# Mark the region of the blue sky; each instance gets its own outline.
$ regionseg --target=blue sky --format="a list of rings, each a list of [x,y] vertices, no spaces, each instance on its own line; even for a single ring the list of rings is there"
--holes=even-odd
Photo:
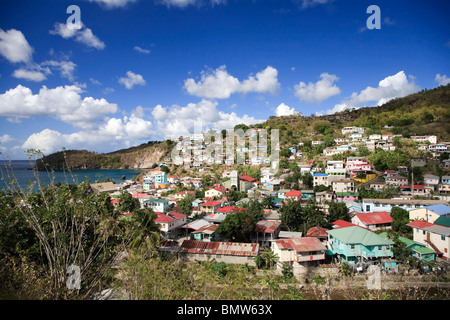
[[[196,124],[201,123],[202,128],[228,129],[239,123],[258,123],[273,115],[288,115],[297,110],[304,115],[333,113],[347,108],[378,105],[393,98],[450,83],[450,25],[448,17],[450,6],[447,1],[282,0],[75,0],[11,1],[3,0],[0,5],[0,150],[5,158],[23,159],[27,148],[39,149],[46,154],[66,148],[107,152],[153,140],[176,137],[193,131]],[[366,22],[373,12],[366,12],[370,4],[379,6],[381,29],[367,29]],[[70,29],[67,20],[72,14],[65,11],[72,4],[80,8],[81,29]]]

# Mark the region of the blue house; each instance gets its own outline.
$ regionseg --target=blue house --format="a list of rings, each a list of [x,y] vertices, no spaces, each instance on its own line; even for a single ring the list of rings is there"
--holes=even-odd
[[[394,242],[389,239],[386,239],[366,229],[356,226],[350,226],[327,231],[328,235],[327,247],[328,249],[327,254],[336,256],[340,260],[356,263],[363,262],[370,260],[389,258],[393,256],[392,247]]]

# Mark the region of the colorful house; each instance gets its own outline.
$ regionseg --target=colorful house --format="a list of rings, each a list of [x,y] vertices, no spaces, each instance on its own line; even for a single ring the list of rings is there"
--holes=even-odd
[[[154,212],[158,212],[163,213],[169,208],[169,200],[165,199],[150,199],[148,203],[150,204],[150,206]]]
[[[373,231],[384,229],[390,229],[393,220],[391,216],[386,212],[376,212],[372,213],[364,213],[356,214],[351,220],[353,224],[366,228]]]
[[[412,256],[420,260],[425,261],[434,261],[436,257],[436,252],[432,249],[426,247],[426,245],[420,243],[404,237],[399,236],[398,239],[406,245],[405,249],[410,249],[412,252]],[[384,232],[379,234],[382,238],[387,238],[388,236],[386,232]]]
[[[299,202],[301,200],[302,196],[302,191],[292,190],[284,194],[284,199],[287,201],[295,201]]]
[[[304,237],[300,238],[279,239],[272,242],[271,250],[278,255],[279,259],[277,262],[277,267],[282,267],[284,263],[292,264],[296,263],[298,265],[306,267],[317,266],[325,260],[325,256],[326,248],[318,238],[314,237]]]
[[[336,256],[340,260],[356,263],[371,260],[388,258],[393,256],[392,250],[393,241],[383,238],[369,230],[356,226],[351,226],[349,227],[339,228],[327,231],[328,236],[327,246],[328,250],[327,254]]]
[[[210,224],[212,225],[204,226],[197,230],[192,232],[193,239],[199,241],[213,241],[218,240],[219,236],[216,232],[218,226],[214,224]]]

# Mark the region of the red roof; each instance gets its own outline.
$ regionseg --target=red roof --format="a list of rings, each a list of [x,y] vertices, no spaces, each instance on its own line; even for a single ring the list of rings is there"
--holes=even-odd
[[[301,195],[303,193],[301,192],[296,190],[292,190],[288,192],[284,195],[287,196],[292,196],[296,197]]]
[[[421,229],[432,226],[434,224],[425,221],[419,220],[415,220],[407,224],[408,226]]]
[[[381,224],[392,223],[392,217],[386,212],[374,212],[372,213],[366,213],[356,214],[356,216],[360,221],[366,225],[372,225]]]
[[[284,239],[278,240],[274,240],[280,249],[293,249],[297,252],[323,251],[326,249],[319,239],[312,237],[304,237],[300,238]]]
[[[219,208],[215,211],[217,212],[224,213],[233,213],[234,209],[236,209],[235,207],[231,206],[225,206],[223,207]]]
[[[280,221],[272,221],[266,220],[262,220],[257,223],[255,228],[255,232],[268,233],[273,233],[280,227],[281,223]]]
[[[116,199],[112,199],[111,202],[117,204],[119,203],[119,200],[115,198]]]
[[[184,240],[180,248],[180,253],[208,254],[228,255],[239,256],[257,256],[259,252],[259,244],[255,243],[243,243],[221,242],[210,242],[191,240]]]
[[[334,222],[333,223],[333,228],[335,229],[347,227],[356,226],[355,224],[342,220],[338,220]]]
[[[239,179],[244,181],[251,182],[253,182],[257,180],[249,176],[244,174],[244,175],[239,176]]]
[[[214,187],[209,190],[215,190],[223,193],[226,192],[226,189],[222,187]]]
[[[157,215],[157,218],[153,220],[156,222],[165,223],[171,222],[178,219],[187,216],[183,214],[182,213],[172,212],[166,214],[157,212],[154,213]]]
[[[221,202],[217,201],[210,201],[200,204],[200,206],[216,206],[221,204]]]
[[[329,229],[318,227],[311,227],[307,232],[306,236],[309,237],[327,237],[328,235],[326,231]]]
[[[413,188],[416,189],[425,189],[425,186],[423,185],[414,185]],[[400,188],[411,188],[411,185],[406,185],[404,186],[400,186]]]

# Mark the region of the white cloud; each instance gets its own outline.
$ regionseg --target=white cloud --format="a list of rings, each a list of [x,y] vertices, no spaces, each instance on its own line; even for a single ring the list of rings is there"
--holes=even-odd
[[[62,61],[48,60],[50,61],[45,61],[39,65],[42,67],[52,67],[60,71],[60,73],[61,77],[65,78],[71,81],[75,80],[74,79],[73,73],[77,65],[74,63],[70,61]]]
[[[294,114],[296,110],[293,108],[291,108],[287,105],[283,103],[281,103],[276,109],[276,115],[277,117],[293,115]]]
[[[32,61],[32,57],[33,49],[29,44],[22,32],[14,29],[7,30],[6,32],[0,29],[0,54],[6,58],[9,61],[13,63],[23,62],[27,63]]]
[[[437,74],[435,78],[435,82],[437,82],[439,86],[445,86],[450,83],[450,78],[448,78],[445,74],[441,76],[440,74]]]
[[[152,51],[148,49],[144,49],[138,46],[135,46],[134,49],[136,51],[144,54],[148,54]]]
[[[0,144],[5,144],[10,142],[14,140],[9,134],[5,134],[1,136],[0,137]]]
[[[59,35],[65,39],[75,38],[75,41],[85,44],[86,46],[101,50],[105,48],[105,44],[98,37],[93,34],[92,30],[88,28],[83,25],[81,29],[70,28],[64,23],[55,23],[53,30],[50,30],[50,34]]]
[[[190,103],[183,107],[175,105],[168,107],[164,107],[160,105],[155,106],[151,113],[156,122],[156,130],[157,134],[165,138],[175,138],[193,132],[195,127],[199,125],[204,129],[209,128],[219,130],[232,128],[236,125],[242,123],[249,125],[264,121],[256,119],[247,115],[240,117],[234,112],[226,113],[217,109],[218,102],[204,99],[197,103]]]
[[[234,93],[247,93],[251,92],[264,93],[268,92],[274,94],[278,90],[280,85],[277,78],[278,70],[270,66],[256,74],[256,76],[251,76],[242,82],[241,81],[227,73],[226,66],[221,66],[211,73],[202,72],[200,81],[198,82],[191,78],[185,80],[184,87],[189,94],[203,98],[212,99],[222,99],[229,98]]]
[[[129,3],[133,3],[137,1],[138,0],[89,0],[89,2],[95,2],[103,6],[108,9],[112,9],[120,7],[124,7]]]
[[[45,154],[49,154],[60,150],[63,148],[78,149],[87,147],[96,149],[101,146],[108,148],[113,147],[123,148],[129,146],[140,140],[148,140],[153,133],[152,128],[152,123],[132,115],[131,117],[116,118],[112,118],[100,126],[90,130],[86,130],[68,134],[64,134],[47,128],[37,133],[31,134],[22,145],[21,148],[25,150],[31,148],[39,150]]]
[[[402,97],[417,92],[420,88],[416,85],[412,76],[407,77],[403,70],[396,74],[385,78],[379,82],[378,87],[374,88],[369,86],[359,93],[353,92],[350,98],[336,105],[332,109],[317,112],[316,114],[330,114],[348,109],[360,107],[360,106],[374,101],[378,106],[383,104],[392,99]]]
[[[300,99],[307,102],[312,103],[319,103],[335,95],[339,95],[341,91],[334,83],[340,79],[336,75],[327,73],[322,73],[319,80],[315,83],[308,82],[308,84],[301,82],[297,85],[294,86],[295,91],[295,95]]]
[[[21,79],[25,79],[30,81],[39,82],[40,82],[47,79],[45,75],[42,72],[38,71],[34,71],[23,69],[18,69],[13,72],[13,76],[16,78]]]
[[[334,0],[301,0],[300,3],[300,8],[303,9],[309,8],[314,6],[324,4],[330,3]]]
[[[82,89],[74,85],[70,86],[61,86],[51,89],[44,86],[40,89],[38,94],[33,94],[30,89],[19,84],[16,88],[8,90],[4,94],[0,94],[0,116],[15,118],[28,118],[35,116],[54,117],[77,127],[86,128],[92,127],[95,121],[103,117],[107,114],[117,112],[118,108],[116,104],[110,103],[104,99],[95,99],[91,97],[82,98],[80,95]]]
[[[118,82],[121,84],[122,84],[128,89],[132,89],[135,85],[139,85],[143,86],[147,83],[146,82],[143,78],[142,75],[133,73],[132,71],[127,71],[126,75],[128,76],[126,77],[121,77]]]
[[[363,90],[358,94],[354,92],[351,97],[347,104],[354,106],[357,106],[366,103],[376,101],[378,106],[385,103],[392,99],[405,96],[416,92],[420,89],[415,83],[413,77],[407,77],[403,70],[394,75],[389,76],[384,79],[380,81],[378,87],[374,88],[370,86]]]

